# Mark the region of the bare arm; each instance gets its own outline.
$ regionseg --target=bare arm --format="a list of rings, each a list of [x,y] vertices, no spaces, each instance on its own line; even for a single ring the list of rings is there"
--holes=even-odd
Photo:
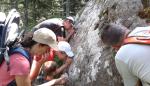
[[[37,86],[52,86],[61,81],[61,78],[57,79],[54,79],[43,84]]]
[[[73,60],[74,59],[68,58],[67,57],[65,64],[64,64],[56,70],[55,75],[56,75],[63,72],[63,71],[69,67]]]
[[[46,59],[47,56],[42,56],[40,60],[39,61],[35,60],[38,58],[34,57],[34,60],[33,60],[30,72],[30,79],[33,80],[37,77],[40,72],[41,67],[43,63],[47,61],[47,57]],[[45,55],[47,55],[46,53]]]
[[[30,72],[30,79],[33,80],[37,77],[40,71],[40,69],[42,65],[43,64],[38,63],[37,61],[33,60]]]
[[[65,41],[69,41],[71,37],[72,37],[75,32],[74,28],[72,26],[72,28],[69,32],[69,33],[64,40]]]
[[[17,86],[31,86],[31,81],[28,74],[27,76],[25,75],[19,75],[21,76],[18,75],[16,76],[15,77]]]

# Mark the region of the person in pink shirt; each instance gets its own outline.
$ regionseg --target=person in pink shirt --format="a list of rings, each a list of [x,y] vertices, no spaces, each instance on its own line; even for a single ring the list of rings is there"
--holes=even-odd
[[[0,65],[0,86],[31,86],[31,80],[29,76],[30,70],[30,68],[31,60],[34,55],[39,56],[46,54],[48,52],[49,52],[50,47],[56,50],[57,50],[57,47],[56,36],[53,31],[50,30],[46,28],[41,28],[33,33],[27,34],[24,37],[20,44],[23,46],[21,47],[19,46],[27,55],[30,58],[25,58],[26,56],[20,53],[14,53],[10,55],[10,63],[8,66],[5,61]],[[8,69],[9,66],[9,71]]]

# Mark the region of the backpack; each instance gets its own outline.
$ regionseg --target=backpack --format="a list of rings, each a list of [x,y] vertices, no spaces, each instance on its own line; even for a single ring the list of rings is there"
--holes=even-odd
[[[0,29],[2,32],[0,35],[1,39],[0,37],[0,65],[2,64],[4,60],[5,60],[8,66],[8,70],[9,68],[9,60],[10,60],[9,56],[14,53],[19,53],[23,55],[24,57],[28,59],[30,57],[26,55],[28,54],[27,53],[29,52],[27,52],[23,49],[19,48],[20,46],[18,48],[18,44],[17,44],[21,37],[24,31],[23,29],[20,33],[19,30],[20,30],[19,26],[20,16],[19,11],[18,13],[16,9],[12,9],[8,14],[8,15],[3,23],[0,28]]]
[[[19,32],[20,29],[19,26],[20,16],[19,11],[18,13],[16,9],[12,9],[9,13],[7,17],[6,18],[5,20],[4,18],[2,22],[0,19],[0,67],[1,65],[4,61],[5,60],[7,65],[7,69],[9,72],[10,67],[9,69],[10,59],[10,55],[17,53],[21,54],[22,55],[29,61],[29,62],[31,66],[31,60],[29,52],[22,48],[18,43],[25,30],[21,30],[23,31]],[[16,86],[16,83],[14,79],[13,81],[8,84],[7,86]]]

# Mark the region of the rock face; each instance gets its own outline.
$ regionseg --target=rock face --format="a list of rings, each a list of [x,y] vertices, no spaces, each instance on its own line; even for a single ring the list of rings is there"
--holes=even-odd
[[[140,26],[145,24],[145,21],[141,19],[137,16],[139,10],[143,9],[143,5],[141,1],[142,0],[90,0],[84,8],[77,14],[76,19],[76,23],[75,25],[77,29],[77,31],[74,37],[70,42],[73,48],[74,54],[75,52],[74,62],[71,66],[69,70],[69,82],[68,86],[123,86],[121,77],[117,71],[114,60],[114,52],[111,47],[106,46],[101,42],[100,35],[101,27],[102,27],[104,23],[114,23],[121,24],[131,29],[135,28],[136,26]]]

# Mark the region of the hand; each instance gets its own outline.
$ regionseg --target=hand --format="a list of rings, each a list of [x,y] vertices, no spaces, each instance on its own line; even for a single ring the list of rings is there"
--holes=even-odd
[[[69,74],[66,73],[62,74],[60,78],[63,79],[67,80],[68,79],[68,75]]]
[[[52,71],[52,75],[53,77],[58,74],[54,71],[53,73]]]
[[[46,62],[47,60],[48,62],[48,58],[50,54],[49,52],[48,52],[44,54],[39,57],[35,56],[36,59],[39,59],[35,61],[39,62],[38,63],[42,64]]]

